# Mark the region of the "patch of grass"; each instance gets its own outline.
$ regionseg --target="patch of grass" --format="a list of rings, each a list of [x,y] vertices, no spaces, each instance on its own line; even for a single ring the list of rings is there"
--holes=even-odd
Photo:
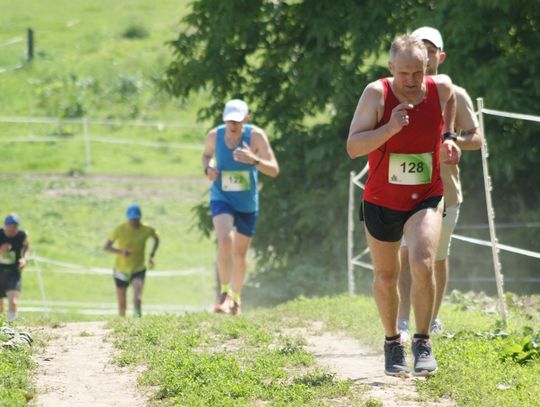
[[[93,1],[90,8],[85,2],[62,0],[56,0],[45,3],[22,0],[3,8],[0,18],[1,29],[0,42],[25,35],[27,27],[32,27],[35,35],[35,60],[20,70],[3,74],[0,83],[0,98],[3,115],[72,116],[83,112],[91,117],[136,117],[165,118],[195,122],[196,114],[193,104],[199,105],[202,100],[195,96],[186,106],[161,96],[155,80],[161,77],[163,70],[170,58],[171,51],[166,45],[166,41],[173,40],[181,29],[181,19],[188,11],[188,0],[157,0],[151,3],[145,0],[120,0],[113,3],[103,0]],[[128,100],[117,100],[117,77],[126,75],[142,78],[140,90]],[[25,46],[22,42],[14,46],[7,47],[0,57],[0,66],[13,66],[22,61]],[[52,99],[43,104],[38,96],[43,91]]]
[[[422,396],[431,399],[448,397],[465,406],[533,406],[540,398],[540,388],[537,384],[540,371],[540,361],[537,357],[537,335],[528,325],[531,320],[536,320],[540,315],[540,307],[530,305],[539,303],[537,297],[514,297],[509,316],[509,324],[504,333],[497,314],[493,313],[497,300],[480,293],[461,293],[455,292],[442,307],[441,318],[445,326],[446,335],[433,337],[435,354],[439,363],[439,373],[428,380],[416,382]],[[361,296],[355,297],[342,296],[310,299],[301,298],[268,311],[261,312],[272,314],[276,311],[281,318],[285,317],[297,324],[304,324],[313,321],[323,321],[329,329],[343,331],[376,349],[382,349],[382,330],[373,299]],[[521,348],[517,353],[508,354],[517,345]],[[527,358],[527,363],[519,363],[522,358]]]
[[[125,174],[183,176],[200,175],[200,156],[205,135],[212,123],[198,121],[197,112],[207,101],[207,94],[194,95],[187,100],[180,101],[172,99],[160,89],[159,82],[172,53],[165,43],[174,39],[181,29],[181,19],[188,10],[188,1],[158,0],[150,6],[145,0],[111,2],[96,0],[90,8],[84,2],[57,0],[42,4],[27,0],[23,0],[2,8],[0,42],[25,34],[27,27],[33,27],[35,34],[36,58],[22,69],[2,74],[0,85],[0,116],[49,116],[59,118],[77,118],[86,117],[97,119],[176,121],[185,126],[172,128],[162,125],[148,127],[88,125],[88,136],[98,139],[116,139],[125,144],[113,144],[94,140],[91,144],[91,166],[87,165],[83,126],[75,124],[0,123],[0,138],[46,137],[56,135],[71,135],[57,142],[15,143],[0,143],[0,161],[4,164],[0,172],[6,173],[23,172]],[[141,143],[198,143],[190,148],[161,148],[136,144]],[[0,67],[16,65],[21,60],[3,52],[0,56]],[[21,41],[17,46],[5,48],[23,55],[24,45]]]
[[[132,23],[123,31],[122,35],[124,38],[131,39],[141,39],[145,38],[149,36],[149,32],[148,31],[144,26],[140,24],[136,24]]]
[[[31,354],[29,350],[23,348],[14,350],[3,349],[0,353],[0,398],[2,405],[11,406],[26,406],[28,401],[33,397],[34,391],[33,385],[28,373],[33,367],[33,363],[31,359]]]
[[[279,324],[262,319],[242,317],[234,318],[202,313],[187,315],[183,317],[149,317],[132,321],[114,321],[113,325],[117,339],[116,343],[123,351],[118,359],[119,363],[144,363],[149,367],[142,379],[143,384],[159,387],[153,398],[167,404],[192,406],[199,405],[212,405],[239,406],[259,404],[282,405],[332,405],[334,399],[343,405],[355,404],[359,398],[353,391],[356,387],[350,382],[337,380],[332,374],[315,367],[313,356],[302,349],[298,342],[279,334]]]
[[[521,365],[510,360],[502,361],[499,350],[507,345],[510,338],[499,337],[493,340],[488,339],[473,332],[459,334],[451,339],[441,339],[436,342],[436,353],[440,368],[439,373],[426,381],[417,383],[419,390],[430,398],[443,396],[450,397],[461,405],[472,406],[528,406],[535,405],[540,398],[540,389],[538,385],[538,378],[540,374],[540,363],[536,362],[525,365]]]
[[[31,349],[26,347],[20,347],[12,348],[0,346],[0,404],[3,406],[26,406],[29,400],[34,397],[35,390],[30,376],[30,372],[33,368],[34,364],[31,358]],[[0,314],[0,326],[4,326],[5,322],[4,317]],[[0,345],[7,337],[0,337]]]
[[[364,406],[367,407],[382,407],[384,406],[382,402],[376,398],[370,397],[365,402]]]

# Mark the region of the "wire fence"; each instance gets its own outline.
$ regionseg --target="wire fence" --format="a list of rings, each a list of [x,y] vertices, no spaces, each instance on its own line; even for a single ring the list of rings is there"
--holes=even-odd
[[[25,51],[25,63],[33,58],[33,31],[30,29],[28,29],[26,38],[27,44]],[[17,36],[0,42],[0,49],[13,46],[19,44],[24,43],[26,39],[22,36]],[[9,72],[20,69],[25,65],[22,61],[18,63],[12,64],[6,67],[4,66],[0,66],[0,74]]]
[[[521,114],[483,108],[483,100],[478,98],[478,113],[480,120],[480,130],[484,137],[484,142],[481,150],[488,221],[488,225],[476,225],[477,228],[487,228],[490,232],[490,240],[488,241],[452,233],[452,238],[471,244],[491,248],[493,259],[494,278],[490,278],[489,281],[496,281],[500,315],[503,321],[507,323],[507,310],[503,287],[504,282],[501,265],[499,259],[499,251],[505,251],[540,260],[540,253],[499,243],[496,236],[496,229],[500,226],[495,224],[495,215],[492,203],[492,187],[487,165],[488,152],[483,122],[483,114],[513,119],[540,122],[540,116]],[[369,248],[365,248],[360,254],[354,256],[354,230],[355,186],[364,189],[364,184],[360,181],[368,172],[369,168],[367,164],[359,174],[351,172],[349,184],[348,227],[348,286],[350,295],[355,294],[355,277],[354,270],[356,266],[373,271],[373,265],[368,261],[363,260],[369,252]],[[501,227],[540,227],[540,222],[530,222],[521,224],[501,225]],[[526,282],[532,283],[540,282],[540,278],[526,278]],[[482,281],[486,281],[485,277]]]
[[[140,153],[139,161],[159,160],[160,164],[166,165],[169,160],[169,168],[163,168],[161,172],[173,170],[170,161],[186,159],[196,161],[195,154],[199,155],[205,145],[201,142],[192,141],[194,133],[197,139],[201,139],[205,128],[203,124],[176,121],[158,120],[115,120],[83,118],[19,117],[0,117],[0,145],[12,144],[43,145],[40,151],[48,151],[47,155],[68,156],[56,170],[70,172],[66,167],[87,173],[104,170],[104,166],[95,165],[108,154],[116,157],[118,164],[122,163],[123,167],[116,166],[116,172],[130,170],[146,173],[143,169],[129,163],[124,152]],[[155,156],[164,152],[188,155],[188,157],[173,157],[168,160]],[[159,172],[156,166],[150,165],[152,173]],[[150,148],[154,156],[149,156]]]
[[[34,254],[29,257],[29,264],[28,269],[25,273],[35,273],[41,299],[21,299],[19,308],[20,312],[32,312],[50,314],[108,315],[114,315],[118,312],[116,303],[102,302],[56,300],[49,300],[45,283],[50,273],[58,273],[66,275],[108,276],[112,278],[112,269],[108,269],[79,265],[42,257]],[[173,313],[178,314],[193,311],[200,311],[207,310],[210,302],[205,288],[210,273],[203,266],[184,270],[151,270],[146,275],[147,279],[171,277],[199,277],[199,283],[200,301],[198,305],[178,304],[144,304],[145,313]],[[45,265],[54,266],[46,270],[41,267]]]
[[[70,150],[79,155],[79,160],[84,163],[87,172],[91,171],[95,160],[100,155],[99,145],[120,146],[138,147],[144,156],[148,156],[149,150],[175,150],[199,157],[203,147],[203,143],[166,141],[170,137],[183,138],[175,134],[176,130],[196,131],[199,136],[205,128],[201,124],[176,121],[158,120],[118,120],[83,118],[19,117],[0,117],[0,124],[7,125],[8,129],[0,127],[0,146],[17,144],[26,145],[51,143],[56,145],[79,144],[78,148]],[[38,287],[39,291],[29,297],[23,295],[19,308],[21,312],[36,312],[50,314],[112,315],[117,313],[116,303],[94,301],[71,301],[58,298],[51,299],[46,287],[58,279],[54,274],[77,277],[98,278],[100,284],[105,284],[100,279],[112,276],[112,268],[88,267],[32,254],[27,270],[29,283]],[[202,267],[180,270],[150,270],[146,276],[151,280],[158,279],[169,285],[177,283],[169,278],[189,278],[200,293],[198,304],[144,304],[145,312],[152,313],[164,312],[181,313],[188,311],[209,309],[211,292],[207,287],[212,279],[213,273]],[[69,135],[50,135],[59,129],[69,125]],[[135,134],[131,129],[140,129],[140,133]],[[174,300],[169,294],[169,299],[163,302]],[[64,147],[61,151],[69,151]]]

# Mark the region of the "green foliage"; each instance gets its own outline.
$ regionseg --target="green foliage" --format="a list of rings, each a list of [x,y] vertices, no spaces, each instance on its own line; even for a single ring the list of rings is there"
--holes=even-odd
[[[530,327],[524,327],[523,330],[522,335],[511,339],[510,343],[503,347],[501,351],[501,358],[504,360],[510,359],[520,364],[525,364],[530,363],[537,359],[540,359],[540,331],[536,332]]]
[[[200,112],[200,117],[218,119],[224,100],[233,97],[243,97],[251,106],[257,123],[268,128],[281,168],[281,175],[275,180],[266,181],[262,193],[261,215],[254,245],[263,265],[256,283],[264,286],[280,276],[285,280],[297,263],[306,263],[307,281],[310,266],[323,267],[332,281],[345,267],[346,250],[345,246],[348,184],[349,171],[362,169],[364,160],[350,161],[345,152],[345,141],[356,102],[368,82],[386,74],[384,55],[393,35],[427,24],[440,28],[445,38],[448,61],[441,67],[470,91],[472,96],[484,96],[488,107],[519,111],[538,112],[540,105],[535,92],[526,92],[540,87],[534,61],[538,56],[538,9],[521,0],[519,6],[504,2],[411,1],[398,3],[391,1],[285,1],[281,2],[200,0],[193,3],[192,11],[184,20],[185,28],[171,44],[174,59],[168,66],[165,87],[173,95],[184,98],[196,91],[209,88],[213,97]],[[489,135],[504,133],[502,137],[489,137],[493,159],[491,164],[499,195],[508,197],[500,204],[507,219],[516,214],[515,207],[530,211],[537,200],[518,193],[524,186],[522,182],[507,183],[508,180],[526,180],[527,189],[540,194],[535,178],[526,175],[539,164],[538,139],[524,123],[508,121],[501,125],[490,118]],[[482,199],[481,177],[476,178],[464,187],[476,199]],[[317,279],[313,285],[334,292],[342,290],[343,286]],[[286,298],[309,290],[305,287],[288,284]],[[478,204],[466,217],[476,220],[484,207]]]
[[[0,16],[0,42],[25,35],[27,27],[33,27],[35,35],[35,59],[18,71],[3,73],[0,83],[0,100],[2,108],[2,116],[32,116],[79,117],[83,115],[94,118],[137,118],[183,120],[191,124],[196,120],[195,111],[200,104],[199,95],[193,97],[182,106],[164,95],[155,84],[155,80],[161,78],[168,55],[165,42],[173,38],[179,26],[179,21],[188,9],[188,0],[156,0],[150,4],[147,0],[118,0],[111,7],[111,2],[106,0],[94,0],[90,8],[86,2],[65,0],[53,0],[46,3],[29,0],[21,0],[5,6]],[[8,67],[15,65],[24,53],[25,42],[3,48],[0,57],[0,67]],[[126,79],[137,86],[137,91],[124,98]],[[202,137],[202,132],[191,136]]]
[[[348,175],[350,170],[361,167],[362,163],[352,163],[345,153],[345,142],[351,117],[363,86],[369,81],[380,76],[384,69],[371,63],[386,51],[390,37],[388,29],[404,31],[415,10],[428,6],[426,1],[413,1],[398,7],[391,1],[288,2],[200,0],[193,3],[192,12],[184,20],[186,28],[171,45],[175,59],[168,66],[165,87],[171,94],[184,98],[198,90],[211,89],[213,99],[199,114],[204,118],[217,118],[226,99],[238,96],[247,100],[253,110],[256,124],[268,127],[281,169],[281,175],[276,180],[264,181],[259,225],[254,245],[264,267],[256,282],[263,285],[279,275],[285,277],[290,273],[294,263],[306,265],[304,277],[297,281],[308,280],[311,266],[323,267],[332,282],[327,285],[325,279],[313,282],[321,292],[341,292],[345,286],[332,283],[345,268],[345,238],[347,211]],[[301,285],[288,285],[287,299],[310,289]],[[362,16],[362,24],[358,24],[358,16]],[[396,11],[388,14],[388,8]]]
[[[537,45],[540,40],[540,7],[525,0],[511,1],[436,1],[433,11],[420,19],[418,23],[437,26],[444,35],[447,58],[440,68],[441,73],[448,73],[456,83],[466,88],[473,99],[483,97],[486,108],[540,116],[540,82],[535,61],[540,58],[540,51]],[[539,123],[484,115],[486,137],[489,148],[489,168],[493,189],[493,197],[497,222],[519,223],[537,221],[539,215],[537,202],[540,197],[537,177],[531,175],[540,164],[540,154]],[[462,178],[465,199],[460,223],[486,223],[486,214],[483,183],[479,163],[480,155],[467,153],[463,155]],[[498,237],[501,242],[539,252],[540,228],[498,229]],[[486,256],[478,256],[477,246],[460,248],[460,262],[456,260],[455,267],[463,270],[463,275],[486,275],[487,269],[492,267],[486,251]],[[536,275],[538,260],[501,252],[502,266],[516,278]],[[514,291],[538,293],[538,284],[510,283],[507,287]],[[487,239],[487,231],[477,237]]]
[[[148,37],[149,33],[147,29],[142,25],[138,24],[131,24],[123,31],[122,35],[124,38],[131,39],[142,39]]]
[[[193,226],[198,229],[201,234],[207,238],[211,237],[213,233],[213,226],[209,203],[208,199],[200,202],[193,206],[191,210],[194,219]]]
[[[435,349],[441,372],[428,381],[416,383],[421,392],[434,396],[446,396],[463,405],[479,405],[502,406],[510,405],[521,406],[531,406],[539,396],[538,387],[534,384],[540,371],[540,363],[536,361],[523,366],[504,356],[510,346],[520,334],[502,334],[495,330],[480,333],[471,331],[462,331],[444,339],[437,341]]]
[[[11,347],[0,346],[0,404],[7,406],[26,406],[28,401],[33,397],[34,389],[29,374],[34,365],[31,358],[31,350],[25,347]],[[3,325],[3,317],[0,317],[0,325]]]

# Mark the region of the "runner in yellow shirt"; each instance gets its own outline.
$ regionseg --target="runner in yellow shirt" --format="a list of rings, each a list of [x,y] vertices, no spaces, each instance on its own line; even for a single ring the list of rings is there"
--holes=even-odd
[[[113,274],[114,280],[117,288],[118,310],[120,316],[125,316],[126,310],[126,300],[127,288],[132,282],[134,290],[134,315],[140,317],[142,314],[141,309],[143,285],[146,271],[145,252],[146,243],[149,238],[153,238],[153,246],[149,258],[148,266],[153,267],[155,254],[159,245],[159,236],[155,229],[141,222],[142,213],[139,205],[133,204],[128,207],[126,213],[128,221],[123,223],[115,228],[109,235],[104,247],[105,251],[116,254],[116,259]]]

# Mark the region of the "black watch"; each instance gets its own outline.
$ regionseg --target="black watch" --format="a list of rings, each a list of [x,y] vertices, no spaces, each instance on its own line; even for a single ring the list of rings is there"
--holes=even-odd
[[[445,141],[449,139],[454,141],[455,143],[457,140],[457,136],[456,132],[450,131],[446,131],[442,136],[442,140]]]

